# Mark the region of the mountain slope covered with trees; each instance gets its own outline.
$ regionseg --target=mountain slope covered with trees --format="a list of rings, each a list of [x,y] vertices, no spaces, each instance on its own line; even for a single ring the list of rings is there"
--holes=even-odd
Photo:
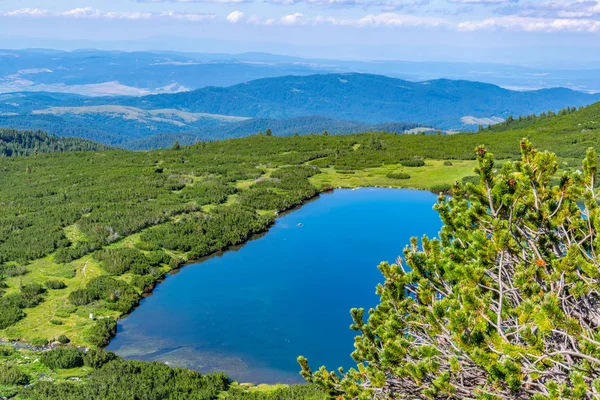
[[[327,74],[329,75],[289,76],[256,80],[228,87],[210,87],[188,92],[137,97],[87,97],[78,95],[55,93],[9,93],[0,95],[0,126],[33,130],[42,130],[60,136],[75,136],[132,149],[151,149],[165,146],[165,137],[187,143],[198,140],[212,140],[247,136],[269,127],[278,135],[305,134],[327,130],[332,133],[353,133],[370,130],[377,131],[382,124],[395,124],[394,131],[405,122],[440,129],[475,131],[478,126],[500,121],[511,116],[557,112],[564,107],[583,106],[600,100],[600,94],[588,94],[560,88],[531,91],[512,91],[488,84],[466,81],[438,80],[414,82],[374,75],[358,74]]]
[[[260,118],[286,118],[307,115],[319,115],[339,119],[356,120],[370,124],[397,121],[411,121],[446,129],[457,129],[465,126],[460,119],[466,116],[489,118],[494,116],[504,118],[510,115],[523,115],[559,109],[568,106],[586,105],[600,100],[600,95],[592,95],[561,88],[522,92],[508,90],[493,85],[469,81],[435,80],[423,82],[413,82],[376,75],[358,74],[330,74],[297,77],[293,76],[263,79],[225,88],[206,88],[194,91],[174,94],[149,96],[141,98],[124,98],[118,103],[149,108],[162,108],[177,107],[191,111]]]
[[[0,156],[23,156],[42,153],[53,153],[73,151],[98,151],[110,149],[111,147],[88,140],[77,138],[52,136],[40,131],[23,131],[11,129],[0,129]]]

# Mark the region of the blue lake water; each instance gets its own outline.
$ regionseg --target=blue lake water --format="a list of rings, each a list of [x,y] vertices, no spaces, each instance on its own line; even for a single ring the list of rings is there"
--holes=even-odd
[[[279,218],[274,226],[265,234],[240,247],[185,267],[169,277],[126,318],[119,322],[117,335],[107,348],[126,358],[160,361],[205,372],[224,371],[233,379],[243,382],[265,383],[301,381],[296,356],[302,355],[308,358],[313,370],[324,364],[331,370],[355,365],[350,356],[356,332],[350,330],[351,319],[348,311],[353,307],[373,308],[378,302],[375,286],[383,280],[376,266],[382,261],[394,262],[412,236],[436,236],[441,224],[438,214],[432,209],[437,197],[429,192],[412,190],[363,188],[358,190],[340,190],[322,195],[317,199]]]

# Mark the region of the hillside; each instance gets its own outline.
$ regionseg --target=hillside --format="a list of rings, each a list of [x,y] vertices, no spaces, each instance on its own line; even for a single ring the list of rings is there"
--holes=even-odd
[[[109,149],[109,146],[104,145],[84,139],[76,138],[51,136],[39,131],[22,131],[10,129],[0,129],[0,157],[4,156],[8,157],[15,156],[25,156],[33,154],[66,152],[77,151],[100,151]]]
[[[173,133],[160,133],[144,138],[126,142],[119,146],[131,150],[142,150],[164,148],[170,147],[176,140],[183,144],[193,144],[197,142],[208,140],[220,140],[244,137],[271,129],[275,136],[291,136],[297,134],[303,135],[310,134],[320,134],[326,131],[330,134],[347,134],[365,132],[376,132],[383,131],[393,133],[402,133],[413,130],[419,131],[420,124],[399,122],[391,123],[370,125],[354,121],[338,120],[330,118],[315,116],[309,116],[277,120],[278,119],[251,119],[236,123],[224,125],[203,127],[191,132]],[[436,132],[430,128],[422,127],[422,131],[429,132]]]
[[[366,123],[378,123],[398,121],[414,121],[427,125],[447,129],[473,128],[460,120],[465,117],[486,118],[498,117],[505,118],[511,115],[523,115],[559,109],[568,106],[586,105],[600,100],[600,94],[592,95],[561,88],[523,92],[507,90],[493,85],[468,81],[455,81],[443,79],[421,82],[413,82],[376,75],[358,74],[330,74],[298,77],[291,76],[258,80],[225,88],[206,88],[194,91],[174,94],[118,99],[119,104],[135,106],[142,108],[178,108],[188,111],[261,118],[286,118],[307,115],[319,115],[339,119],[356,120]]]
[[[40,129],[61,136],[76,136],[126,148],[145,149],[164,147],[165,143],[177,140],[188,143],[199,140],[211,140],[247,136],[270,127],[279,135],[328,131],[334,133],[352,133],[368,130],[379,130],[376,125],[403,121],[441,129],[476,130],[478,126],[502,121],[509,116],[536,114],[551,111],[557,112],[560,108],[586,105],[600,99],[600,94],[593,95],[560,88],[523,92],[507,90],[493,85],[467,81],[437,80],[422,82],[412,82],[375,75],[355,74],[328,74],[330,75],[289,76],[257,80],[225,88],[209,87],[195,91],[139,97],[88,97],[70,94],[50,93],[9,93],[0,95],[0,127],[36,130]],[[391,127],[397,131],[398,125]]]

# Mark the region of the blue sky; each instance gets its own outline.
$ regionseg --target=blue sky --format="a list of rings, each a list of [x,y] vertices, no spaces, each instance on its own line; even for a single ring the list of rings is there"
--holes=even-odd
[[[523,64],[544,64],[591,67],[600,62],[600,0],[118,0],[61,0],[45,1],[23,0],[0,0],[0,46],[13,48],[34,46],[62,48],[93,47],[133,49],[169,49],[187,51],[218,51],[225,52],[262,51],[318,57],[367,59],[388,59],[446,61],[486,61]]]

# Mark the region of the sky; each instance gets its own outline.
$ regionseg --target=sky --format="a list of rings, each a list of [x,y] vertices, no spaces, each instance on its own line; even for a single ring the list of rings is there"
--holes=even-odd
[[[495,62],[511,64],[592,68],[600,66],[600,0],[101,0],[0,0],[0,48],[44,47],[60,49],[93,48],[132,50],[166,50],[233,53],[260,51],[306,57],[387,60]]]

